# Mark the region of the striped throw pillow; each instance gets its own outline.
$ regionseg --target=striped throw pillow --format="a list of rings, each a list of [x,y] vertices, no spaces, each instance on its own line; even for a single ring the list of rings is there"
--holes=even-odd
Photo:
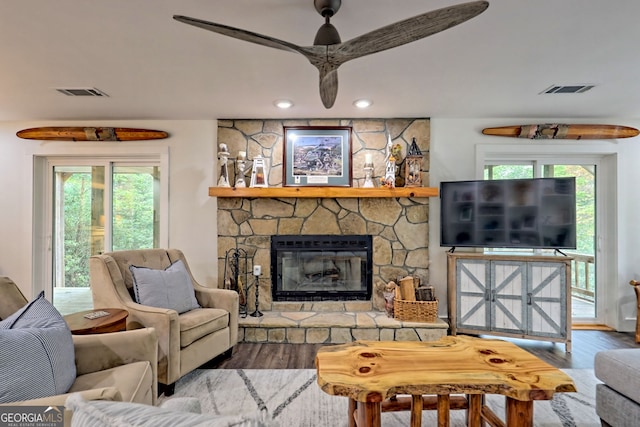
[[[39,398],[66,393],[76,379],[75,354],[71,333],[64,319],[51,303],[44,298],[44,291],[39,296],[17,312],[0,322],[0,403],[7,403]]]

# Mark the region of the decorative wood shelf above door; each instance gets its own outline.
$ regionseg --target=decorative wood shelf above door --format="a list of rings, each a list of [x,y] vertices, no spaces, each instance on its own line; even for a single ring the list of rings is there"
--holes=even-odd
[[[209,196],[215,197],[234,198],[397,198],[401,197],[414,198],[437,197],[439,193],[438,189],[433,187],[400,187],[391,189],[389,188],[362,188],[340,187],[279,187],[261,188],[209,187]]]

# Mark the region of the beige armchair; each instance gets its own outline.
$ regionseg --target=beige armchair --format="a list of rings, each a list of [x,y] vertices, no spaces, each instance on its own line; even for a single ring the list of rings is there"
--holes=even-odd
[[[232,350],[238,339],[238,323],[239,301],[238,294],[234,291],[202,286],[194,279],[183,253],[176,249],[144,249],[136,250],[116,251],[90,257],[90,279],[94,308],[122,308],[128,310],[127,329],[134,329],[142,327],[154,327],[159,337],[158,372],[158,382],[162,384],[166,395],[172,395],[175,382],[184,375],[221,354],[231,355]],[[195,296],[201,308],[194,309],[181,314],[174,310],[143,305],[136,303],[133,286],[133,277],[128,266],[144,267],[162,270],[179,260],[183,260],[195,289]]]
[[[71,393],[80,392],[83,398],[89,400],[113,400],[152,405],[156,403],[157,393],[157,336],[153,329],[146,328],[134,331],[118,332],[96,335],[76,335],[72,337],[74,345],[76,372],[76,378],[68,393],[25,401],[9,403],[9,405],[46,406],[63,406]],[[28,303],[25,297],[15,283],[7,277],[0,277],[0,320],[5,319]],[[66,417],[65,422],[70,421],[70,417]]]

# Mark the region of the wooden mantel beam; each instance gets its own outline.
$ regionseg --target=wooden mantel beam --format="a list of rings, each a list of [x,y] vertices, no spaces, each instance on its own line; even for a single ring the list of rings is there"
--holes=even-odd
[[[340,187],[283,187],[257,188],[209,187],[209,196],[213,197],[236,198],[396,198],[400,197],[415,198],[437,197],[439,194],[439,189],[432,187],[409,187],[387,188],[362,188]]]

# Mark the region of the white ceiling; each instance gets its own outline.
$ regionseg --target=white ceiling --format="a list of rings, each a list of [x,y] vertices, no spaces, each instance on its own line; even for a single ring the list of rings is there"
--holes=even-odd
[[[318,94],[318,71],[301,55],[240,41],[177,22],[171,16],[179,14],[242,28],[300,45],[311,45],[317,28],[324,22],[310,0],[3,0],[0,16],[0,120],[171,119],[338,117],[510,117],[640,118],[640,24],[640,3],[636,0],[491,0],[487,11],[463,24],[414,43],[347,62],[339,70],[340,87],[334,108],[325,110]],[[346,0],[332,21],[344,41],[396,21],[464,1],[448,0]],[[541,91],[552,85],[596,84],[595,88],[583,94],[539,95]],[[108,98],[66,97],[54,88],[95,87],[109,94]],[[284,113],[271,105],[276,98],[289,98],[297,105]],[[365,111],[356,110],[351,103],[362,96],[374,99],[374,106]]]

